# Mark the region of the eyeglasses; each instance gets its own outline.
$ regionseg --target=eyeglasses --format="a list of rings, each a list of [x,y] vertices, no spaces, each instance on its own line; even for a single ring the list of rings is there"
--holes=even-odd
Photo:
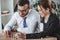
[[[25,10],[17,10],[22,13],[26,13],[28,10],[29,9]]]

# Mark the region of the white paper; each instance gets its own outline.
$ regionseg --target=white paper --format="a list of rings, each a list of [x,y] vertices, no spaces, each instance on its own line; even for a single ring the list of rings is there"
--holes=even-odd
[[[43,23],[41,23],[40,22],[39,27],[41,33],[43,31],[43,27],[44,27]]]

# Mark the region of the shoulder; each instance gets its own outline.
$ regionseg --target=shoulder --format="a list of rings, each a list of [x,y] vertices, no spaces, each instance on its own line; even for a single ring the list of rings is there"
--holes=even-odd
[[[55,19],[59,19],[57,15],[52,13],[51,14],[52,18]]]
[[[14,15],[17,16],[18,14],[18,12],[15,12]]]
[[[31,9],[30,14],[37,17],[39,16],[39,14],[35,9]]]
[[[38,14],[38,12],[34,9],[30,9],[30,13],[34,14]]]
[[[15,18],[19,16],[18,12],[15,12],[12,16],[12,18]]]
[[[52,13],[51,13],[49,18],[51,19],[48,19],[54,22],[59,22],[59,19],[57,15]]]
[[[38,12],[34,9],[31,10],[31,14],[32,16],[31,17],[36,19],[34,20],[40,21],[40,16]]]

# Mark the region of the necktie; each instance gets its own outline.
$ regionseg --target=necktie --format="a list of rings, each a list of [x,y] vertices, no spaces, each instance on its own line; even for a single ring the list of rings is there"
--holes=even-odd
[[[27,27],[26,20],[27,17],[25,17],[23,18],[24,22],[23,20],[23,26],[26,27]]]

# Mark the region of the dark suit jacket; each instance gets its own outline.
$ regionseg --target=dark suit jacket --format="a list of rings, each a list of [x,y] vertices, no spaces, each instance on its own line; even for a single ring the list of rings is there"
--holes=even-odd
[[[59,27],[58,25],[59,23],[59,19],[56,15],[51,13],[50,15],[47,23],[45,23],[44,27],[44,31],[40,33],[38,33],[26,34],[26,38],[28,39],[33,38],[39,38],[43,37],[43,38],[47,36],[57,36],[55,35],[59,33],[59,29],[58,31]]]

